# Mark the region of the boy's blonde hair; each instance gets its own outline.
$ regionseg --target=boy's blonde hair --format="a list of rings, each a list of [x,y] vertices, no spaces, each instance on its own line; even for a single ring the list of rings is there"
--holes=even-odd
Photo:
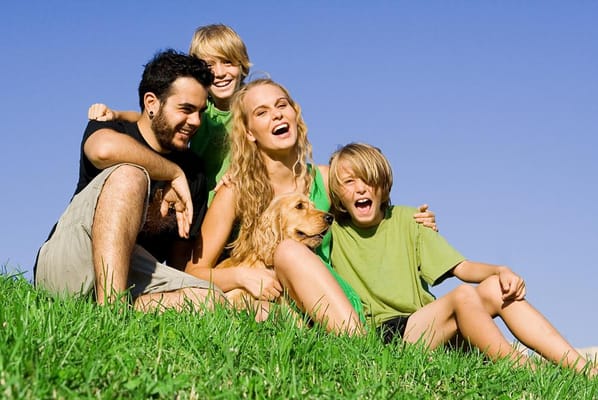
[[[350,217],[336,194],[342,190],[342,184],[339,174],[339,164],[342,162],[352,170],[355,177],[360,179],[368,185],[380,191],[381,197],[381,208],[384,212],[390,205],[390,194],[393,182],[392,169],[389,162],[379,148],[363,143],[351,143],[342,147],[331,155],[330,159],[329,182],[330,193],[332,202],[332,211],[335,217],[340,220]]]
[[[313,163],[312,156],[312,146],[307,137],[307,127],[301,114],[301,107],[291,97],[288,91],[281,85],[269,79],[258,79],[251,81],[236,92],[233,97],[231,104],[232,121],[229,137],[231,152],[231,158],[229,172],[232,180],[235,184],[236,198],[236,214],[239,220],[241,230],[251,231],[261,215],[274,197],[274,191],[258,144],[248,139],[248,111],[245,107],[244,100],[249,91],[260,86],[271,85],[279,88],[287,98],[291,107],[295,110],[297,121],[297,141],[293,149],[296,156],[294,171],[296,179],[302,182],[308,192],[312,182],[315,167],[309,169],[308,164]]]
[[[229,61],[234,65],[240,65],[243,77],[244,78],[248,76],[251,65],[246,47],[240,36],[231,27],[221,24],[213,24],[199,27],[195,32],[190,45],[189,53],[199,58],[204,59],[210,57],[215,57]]]

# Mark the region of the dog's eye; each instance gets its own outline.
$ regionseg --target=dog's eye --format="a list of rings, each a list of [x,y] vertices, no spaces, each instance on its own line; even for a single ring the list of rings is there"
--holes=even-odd
[[[304,204],[301,202],[300,202],[296,204],[295,208],[299,210],[305,209],[304,208]]]

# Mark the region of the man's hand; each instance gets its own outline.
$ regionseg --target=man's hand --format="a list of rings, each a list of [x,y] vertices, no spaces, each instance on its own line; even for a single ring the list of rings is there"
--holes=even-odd
[[[160,208],[161,214],[164,218],[167,214],[169,209],[175,210],[178,229],[180,237],[188,239],[193,216],[193,205],[189,188],[185,175],[183,174],[171,181],[170,186],[164,190]]]
[[[435,220],[435,216],[434,212],[428,210],[428,204],[418,206],[418,210],[419,212],[413,215],[413,217],[417,223],[423,224],[425,226],[434,230],[434,231],[438,231],[437,226]]]
[[[502,297],[503,301],[513,301],[522,300],[525,298],[526,292],[525,283],[523,279],[508,268],[506,267],[500,267],[498,275],[501,288],[502,292]]]
[[[88,112],[88,120],[105,121],[111,121],[117,119],[114,111],[110,109],[107,105],[100,103],[95,103],[89,107]]]

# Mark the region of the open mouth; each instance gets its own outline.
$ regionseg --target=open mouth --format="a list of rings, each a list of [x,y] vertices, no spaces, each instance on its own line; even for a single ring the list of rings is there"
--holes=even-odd
[[[369,199],[360,199],[355,202],[355,207],[358,209],[366,209],[372,206],[372,201]]]
[[[287,133],[289,130],[289,125],[288,123],[284,123],[282,124],[277,126],[273,129],[272,134],[277,136],[280,135]]]

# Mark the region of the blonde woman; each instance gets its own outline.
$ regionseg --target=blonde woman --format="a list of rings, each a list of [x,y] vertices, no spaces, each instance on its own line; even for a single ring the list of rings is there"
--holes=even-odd
[[[329,210],[328,182],[328,166],[313,166],[311,145],[307,137],[307,129],[302,117],[300,107],[291,97],[285,88],[269,79],[260,79],[243,86],[235,95],[232,102],[231,161],[230,177],[233,183],[218,190],[203,222],[201,240],[197,243],[192,260],[187,264],[186,272],[212,282],[225,291],[243,287],[257,299],[270,301],[280,296],[285,289],[294,300],[299,308],[332,332],[352,334],[363,331],[360,319],[362,311],[360,299],[349,285],[338,276],[329,265],[329,250],[330,236],[326,237],[316,254],[303,245],[292,240],[283,241],[274,253],[274,270],[252,269],[242,265],[237,268],[214,269],[235,224],[239,224],[241,230],[251,230],[272,199],[276,196],[291,192],[306,193],[319,209]],[[423,221],[433,225],[435,216],[430,212],[417,214]]]

